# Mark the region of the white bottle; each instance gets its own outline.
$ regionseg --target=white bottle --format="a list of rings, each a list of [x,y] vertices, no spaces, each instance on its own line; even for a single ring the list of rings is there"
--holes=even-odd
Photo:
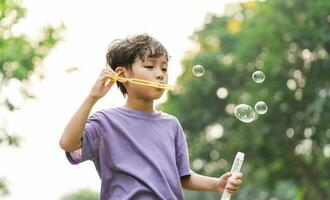
[[[233,173],[237,173],[239,172],[244,160],[244,153],[238,152],[236,155],[234,162],[232,166],[231,171]],[[225,190],[222,195],[221,200],[230,200],[231,196],[232,195]]]

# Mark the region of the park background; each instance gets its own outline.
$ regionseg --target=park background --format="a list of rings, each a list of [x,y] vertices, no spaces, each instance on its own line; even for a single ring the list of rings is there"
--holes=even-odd
[[[330,58],[330,0],[319,0],[217,1],[213,0],[195,1],[129,1],[84,1],[0,0],[0,198],[7,200],[36,199],[64,200],[81,199],[97,200],[100,183],[91,161],[77,166],[70,165],[58,145],[59,138],[66,123],[88,93],[98,74],[105,65],[105,54],[111,40],[134,34],[147,32],[162,42],[171,54],[169,83],[178,87],[174,93],[168,93],[158,103],[158,108],[176,116],[181,122],[188,140],[191,169],[204,175],[219,176],[229,170],[237,150],[246,154],[243,166],[244,182],[239,192],[231,199],[242,200],[254,199],[259,200],[330,200],[330,123]],[[242,103],[252,105],[263,100],[268,106],[268,113],[259,116],[251,123],[243,123],[234,117],[234,107]],[[123,105],[123,99],[117,88],[113,90],[95,106],[94,110]],[[188,200],[207,199],[219,199],[220,193],[184,191]],[[255,70],[262,70],[267,77],[264,82],[257,84],[250,77]],[[192,67],[197,64],[203,65],[206,71],[202,77],[192,75]]]

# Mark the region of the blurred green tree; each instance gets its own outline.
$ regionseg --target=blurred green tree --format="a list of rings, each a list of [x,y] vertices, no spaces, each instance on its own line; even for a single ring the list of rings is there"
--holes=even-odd
[[[60,34],[64,28],[63,24],[58,27],[46,26],[41,32],[40,36],[37,40],[33,40],[27,37],[26,35],[13,33],[13,28],[17,25],[19,21],[25,17],[27,11],[21,5],[21,0],[0,0],[0,114],[0,145],[6,144],[13,146],[18,146],[19,142],[18,136],[8,131],[5,117],[7,113],[15,111],[19,106],[15,103],[18,97],[8,94],[8,88],[15,88],[24,100],[34,97],[29,88],[29,77],[36,76],[40,79],[42,79],[42,68],[41,64],[43,60],[60,39]],[[0,177],[0,196],[5,195],[9,193],[5,183],[5,179]]]
[[[93,191],[89,189],[82,189],[80,190],[79,190],[70,194],[68,194],[62,197],[60,200],[99,200],[99,195],[98,193]]]
[[[191,36],[197,47],[188,53],[183,61],[183,72],[177,80],[177,91],[168,95],[168,100],[159,107],[165,111],[175,115],[181,122],[187,136],[192,169],[199,173],[216,176],[230,170],[231,165],[237,151],[246,152],[246,160],[243,165],[244,183],[239,193],[233,199],[286,199],[305,200],[316,199],[325,200],[330,198],[330,173],[329,169],[330,163],[330,78],[330,61],[328,53],[330,49],[330,1],[326,0],[307,1],[301,0],[269,0],[227,5],[225,13],[221,16],[213,14],[208,15],[202,28]],[[244,123],[235,118],[234,113],[235,106],[242,103],[254,106],[259,100],[268,104],[268,112],[264,115],[258,115],[256,120],[251,123]],[[267,77],[263,83],[256,83],[251,78],[252,73],[257,70],[263,71]],[[203,65],[206,71],[203,77],[193,77],[192,67],[197,64]]]

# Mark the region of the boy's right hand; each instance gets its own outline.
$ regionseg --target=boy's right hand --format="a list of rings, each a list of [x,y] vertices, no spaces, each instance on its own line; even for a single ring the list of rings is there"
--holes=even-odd
[[[89,95],[92,99],[96,101],[103,97],[110,89],[112,86],[116,81],[114,78],[115,74],[115,73],[112,69],[108,68],[104,69],[103,69],[98,78],[91,91]]]

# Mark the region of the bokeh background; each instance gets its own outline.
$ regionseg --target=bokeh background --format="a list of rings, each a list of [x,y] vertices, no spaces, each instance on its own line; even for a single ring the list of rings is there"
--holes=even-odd
[[[243,166],[244,182],[239,191],[232,199],[241,200],[330,200],[330,123],[330,78],[330,0],[319,0],[217,1],[213,0],[193,1],[152,1],[148,0],[136,1],[84,1],[0,0],[0,199],[10,200],[33,199],[68,200],[93,200],[98,198],[100,184],[92,163],[87,162],[77,166],[70,165],[58,145],[59,138],[66,123],[88,93],[101,69],[105,67],[105,54],[109,44],[112,40],[134,34],[147,32],[162,42],[171,54],[169,83],[176,86],[177,90],[164,96],[158,103],[159,109],[174,115],[180,120],[185,131],[189,146],[191,169],[199,173],[216,177],[230,170],[233,159],[238,151],[244,152],[246,157]],[[252,123],[243,123],[234,117],[235,106],[242,103],[252,105],[263,100],[268,106],[268,113],[258,116]],[[121,106],[124,100],[117,89],[113,89],[93,109]],[[184,191],[188,200],[219,199],[220,193]],[[250,77],[255,70],[262,70],[266,76],[265,82],[257,84]],[[206,70],[203,76],[197,77],[192,74],[192,66],[202,64]]]

